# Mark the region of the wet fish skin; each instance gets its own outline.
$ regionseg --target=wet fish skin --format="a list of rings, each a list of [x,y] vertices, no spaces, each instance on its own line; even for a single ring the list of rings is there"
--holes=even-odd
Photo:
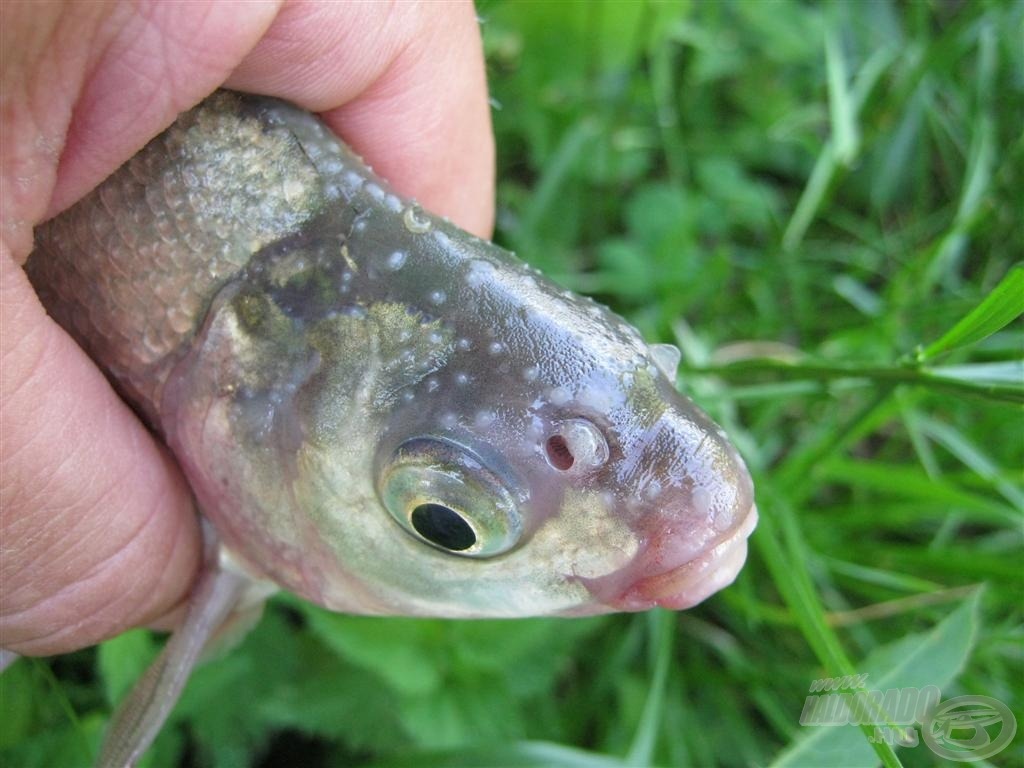
[[[733,580],[741,565],[756,517],[750,475],[722,431],[675,389],[670,353],[649,347],[629,325],[605,308],[558,288],[514,257],[399,198],[315,118],[280,101],[219,92],[180,119],[82,202],[41,228],[26,270],[51,315],[74,336],[173,450],[229,558],[255,579],[268,580],[331,609],[360,613],[466,617],[582,614],[692,605]],[[465,526],[443,511],[457,509]]]

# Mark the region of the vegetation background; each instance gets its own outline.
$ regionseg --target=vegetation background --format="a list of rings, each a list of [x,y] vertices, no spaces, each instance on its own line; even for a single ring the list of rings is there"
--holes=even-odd
[[[199,670],[144,766],[683,766],[936,764],[928,748],[874,748],[857,728],[801,728],[799,719],[812,679],[869,672],[869,688],[938,685],[944,697],[982,693],[1009,704],[1022,727],[1012,745],[985,765],[1024,764],[1022,527],[1024,447],[1024,271],[1020,264],[1024,239],[1024,4],[1017,2],[797,2],[793,1],[524,3],[487,0],[481,4],[499,150],[499,240],[570,288],[595,295],[635,322],[651,340],[678,343],[685,357],[678,383],[732,433],[755,473],[762,519],[748,564],[736,585],[692,611],[565,620],[450,622],[334,616],[283,596],[239,649]],[[138,630],[94,649],[51,660],[22,660],[1,678],[0,765],[73,766],[90,763],[111,707],[154,654],[159,639]]]

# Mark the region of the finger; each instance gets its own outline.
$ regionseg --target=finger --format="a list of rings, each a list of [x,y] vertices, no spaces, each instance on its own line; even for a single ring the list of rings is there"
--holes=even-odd
[[[175,465],[72,340],[47,319],[24,274],[4,252],[0,256],[0,322],[4,330],[0,377],[4,408],[0,436],[0,533],[4,546],[0,567],[0,637],[5,648],[28,654],[52,654],[85,646],[154,619],[184,598],[200,560],[199,533],[188,490]]]
[[[494,153],[481,40],[472,3],[325,4],[298,2],[284,6],[265,35],[228,80],[229,87],[281,97],[323,114],[325,120],[397,190],[480,236],[490,236],[494,213]]]
[[[48,319],[20,268],[31,246],[30,228],[49,210],[56,211],[92,187],[172,120],[181,106],[196,102],[219,84],[268,24],[276,7],[221,4],[68,4],[3,4],[4,86],[2,177],[5,191],[0,232],[0,395],[2,410],[0,433],[0,645],[27,654],[62,652],[81,647],[167,614],[186,595],[199,563],[201,546],[189,491],[174,463],[70,338]],[[68,142],[56,167],[66,131]]]
[[[46,218],[53,216],[84,195],[178,117],[218,87],[269,26],[280,6],[279,0],[228,0],[213,2],[166,3],[118,3],[104,21],[90,59],[91,74],[74,101],[59,170]]]

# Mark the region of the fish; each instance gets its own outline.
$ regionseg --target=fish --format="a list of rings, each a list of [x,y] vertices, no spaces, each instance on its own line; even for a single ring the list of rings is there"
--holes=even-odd
[[[227,625],[257,614],[264,599],[280,588],[332,610],[357,614],[463,618],[585,615],[693,606],[733,581],[742,567],[757,513],[751,476],[726,433],[675,387],[681,352],[669,344],[649,344],[625,320],[595,301],[564,290],[503,248],[465,232],[397,194],[315,116],[283,101],[221,90],[189,110],[85,198],[38,229],[26,270],[48,313],[79,343],[178,460],[203,518],[208,552],[183,624],[114,716],[99,760],[102,765],[130,765],[144,752],[176,700],[201,652]]]

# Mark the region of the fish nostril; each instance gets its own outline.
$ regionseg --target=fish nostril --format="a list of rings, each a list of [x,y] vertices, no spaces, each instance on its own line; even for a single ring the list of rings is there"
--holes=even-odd
[[[547,459],[550,465],[556,469],[562,471],[567,471],[572,468],[575,462],[575,458],[565,438],[561,435],[554,435],[546,441],[545,447]]]
[[[556,432],[546,439],[543,445],[544,453],[548,463],[553,469],[577,476],[581,476],[592,472],[605,465],[609,458],[609,450],[607,441],[598,427],[582,417],[567,420],[561,424]]]

